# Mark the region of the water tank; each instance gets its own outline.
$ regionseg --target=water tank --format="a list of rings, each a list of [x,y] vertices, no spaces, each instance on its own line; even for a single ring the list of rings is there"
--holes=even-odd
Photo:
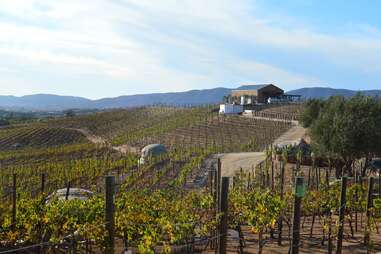
[[[241,103],[239,104],[244,105],[245,105],[245,96],[241,96]]]

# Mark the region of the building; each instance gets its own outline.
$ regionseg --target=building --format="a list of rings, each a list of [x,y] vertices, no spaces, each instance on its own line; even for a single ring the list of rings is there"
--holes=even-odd
[[[250,85],[242,86],[238,89],[232,90],[230,95],[224,97],[224,103],[220,105],[219,114],[239,114],[247,110],[256,110],[258,109],[257,105],[266,104],[280,104],[300,101],[301,96],[297,95],[285,94],[282,89],[272,84],[264,84],[260,85]]]
[[[219,113],[222,114],[239,114],[243,112],[244,110],[244,109],[243,105],[230,104],[226,103],[224,104],[220,104],[220,108]]]
[[[264,84],[260,85],[253,85],[243,86],[238,90],[232,90],[231,95],[235,100],[239,99],[239,104],[244,105],[258,103],[266,103],[269,98],[273,97],[273,98],[281,96],[284,94],[284,91],[278,87],[272,84]]]
[[[285,94],[283,90],[273,84],[263,84],[259,85],[253,85],[241,86],[239,89],[233,90],[229,96],[225,97],[225,103],[244,105],[250,105],[259,104],[287,102],[295,101],[300,99],[300,95],[293,95]]]

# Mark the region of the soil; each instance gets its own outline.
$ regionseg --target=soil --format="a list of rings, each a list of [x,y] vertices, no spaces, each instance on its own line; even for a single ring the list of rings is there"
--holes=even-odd
[[[322,245],[322,227],[320,221],[316,220],[312,237],[310,237],[310,233],[311,217],[308,217],[304,222],[304,226],[301,226],[301,232],[299,249],[299,253],[312,254],[322,254],[328,252],[328,245],[327,238]],[[290,241],[288,226],[284,223],[283,229],[282,244],[281,246],[278,245],[277,232],[274,233],[275,238],[271,238],[269,233],[265,234],[264,239],[265,243],[263,247],[263,253],[278,253],[280,254],[289,253]],[[367,253],[367,249],[363,244],[364,231],[360,230],[354,234],[354,238],[350,236],[350,231],[348,223],[346,221],[345,225],[342,253]],[[243,249],[243,253],[258,253],[258,235],[251,232],[249,226],[242,226],[243,231],[245,246]],[[227,241],[227,253],[239,253],[239,240],[236,231],[229,230]],[[368,253],[380,253],[381,249],[381,234],[377,234],[377,232],[373,232],[370,237],[372,244]],[[336,235],[333,234],[332,239],[333,249],[333,253],[335,253],[337,244]],[[209,250],[202,252],[208,254],[215,253],[214,250]]]
[[[221,175],[224,176],[231,177],[235,175],[235,173],[241,169],[246,172],[248,171],[249,172],[259,164],[265,159],[265,153],[263,152],[248,152],[244,153],[232,153],[222,154],[220,155],[221,161]]]
[[[135,147],[130,146],[126,144],[125,144],[118,146],[112,146],[107,140],[102,137],[94,135],[87,131],[88,130],[73,128],[68,128],[66,129],[75,130],[81,133],[92,143],[96,145],[105,146],[110,147],[110,148],[123,154],[132,153],[139,153],[139,149]]]
[[[243,153],[227,153],[218,155],[216,156],[221,158],[221,163],[222,167],[221,172],[222,176],[234,176],[235,172],[239,171],[242,168],[244,172],[249,172],[258,165],[265,160],[265,152],[245,152]],[[302,139],[308,139],[306,129],[297,124],[274,141],[273,144],[275,146],[280,146],[289,145],[297,143]]]

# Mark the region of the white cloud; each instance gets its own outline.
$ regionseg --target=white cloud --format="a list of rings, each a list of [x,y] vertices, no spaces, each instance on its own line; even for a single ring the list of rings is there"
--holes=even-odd
[[[319,79],[289,72],[271,65],[256,62],[248,61],[241,61],[243,62],[238,62],[231,68],[235,68],[244,83],[252,83],[254,79],[258,83],[270,83],[281,84],[287,86],[291,86],[297,84],[315,83],[322,83]]]
[[[363,37],[323,34],[302,25],[289,27],[285,24],[280,24],[281,17],[273,18],[269,15],[263,15],[256,8],[255,2],[246,0],[235,1],[225,0],[185,0],[181,1],[171,0],[152,1],[148,0],[86,0],[82,1],[70,0],[63,1],[55,0],[0,0],[0,11],[14,17],[13,21],[0,21],[0,71],[8,69],[11,62],[15,72],[41,72],[45,66],[50,70],[67,75],[91,75],[95,77],[110,79],[110,83],[124,81],[128,84],[139,84],[139,87],[115,85],[115,91],[107,91],[100,93],[86,94],[93,97],[113,96],[123,93],[169,91],[176,91],[193,88],[212,87],[227,80],[236,82],[247,81],[258,81],[275,82],[281,85],[308,84],[322,82],[321,78],[313,77],[274,63],[269,59],[264,62],[238,51],[244,43],[247,51],[258,46],[306,55],[312,53],[321,55],[334,65],[360,70],[364,72],[377,72],[381,70],[381,41],[372,28],[372,37]],[[84,80],[80,86],[92,86]],[[52,90],[61,88],[51,84]],[[34,88],[37,81],[30,81]],[[225,44],[236,45],[227,48]]]

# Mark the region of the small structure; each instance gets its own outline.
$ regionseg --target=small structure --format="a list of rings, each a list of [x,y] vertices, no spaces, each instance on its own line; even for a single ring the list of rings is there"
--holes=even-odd
[[[261,85],[253,85],[243,86],[238,89],[231,92],[231,98],[232,96],[234,102],[239,102],[240,105],[248,105],[258,103],[266,103],[268,98],[282,96],[284,93],[284,91],[278,87],[272,84],[263,84]]]
[[[285,94],[282,89],[272,84],[263,84],[261,85],[250,85],[242,86],[235,90],[232,90],[230,95],[224,96],[224,104],[221,103],[219,113],[222,114],[238,114],[243,112],[246,110],[258,110],[259,105],[270,104],[278,104],[294,102],[300,101],[301,96],[297,95]]]
[[[273,97],[269,97],[267,100],[267,104],[277,104],[293,102],[297,102],[301,100],[301,95],[294,95],[288,94],[284,94],[281,96]]]
[[[239,114],[243,112],[244,110],[243,105],[230,104],[226,103],[224,104],[220,104],[219,114]]]
[[[141,152],[141,156],[139,161],[139,165],[143,165],[152,157],[160,156],[161,155],[167,153],[167,151],[164,145],[160,144],[151,144],[144,147]]]
[[[231,94],[224,98],[225,102],[231,104],[237,104],[245,106],[260,104],[266,104],[283,103],[299,101],[301,97],[300,95],[285,94],[283,90],[273,84],[263,84],[259,85],[250,85],[242,86],[238,89],[232,90]]]

